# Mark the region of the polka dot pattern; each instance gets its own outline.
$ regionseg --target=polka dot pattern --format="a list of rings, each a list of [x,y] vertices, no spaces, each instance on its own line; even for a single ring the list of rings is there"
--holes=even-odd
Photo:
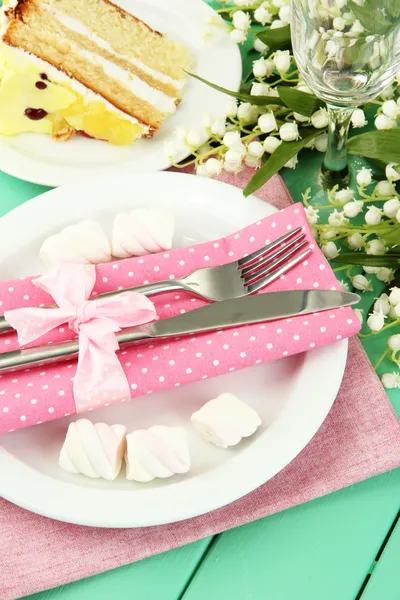
[[[131,396],[135,397],[205,379],[321,346],[355,334],[359,328],[359,322],[350,308],[311,315],[204,334],[148,344],[131,346],[118,352],[128,382]],[[97,278],[94,294],[159,280],[185,276],[196,268],[222,264],[233,255],[238,258],[265,244],[266,240],[272,240],[297,227],[303,227],[310,242],[313,240],[302,205],[297,204],[225,238],[168,252],[127,259],[97,266]],[[0,433],[77,413],[72,393],[76,363],[59,363],[45,368],[34,368],[0,375]],[[312,254],[303,262],[267,288],[268,292],[291,289],[333,289],[338,282],[322,253],[315,246]],[[1,311],[24,306],[38,306],[52,303],[51,297],[34,286],[30,278],[0,282]],[[206,303],[183,292],[173,292],[152,298],[160,319],[177,315],[202,307]],[[73,338],[73,332],[63,325],[45,336],[39,341],[52,343]],[[0,353],[18,348],[16,335],[0,336]],[[93,406],[112,404],[114,400],[93,398]]]

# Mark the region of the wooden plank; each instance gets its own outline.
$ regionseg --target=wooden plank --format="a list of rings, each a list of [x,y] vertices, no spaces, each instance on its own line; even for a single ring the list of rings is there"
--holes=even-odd
[[[290,600],[355,600],[378,550],[398,511],[400,492],[400,469],[289,510],[228,532],[218,538],[203,561],[182,600],[220,600],[226,598],[230,600]],[[388,599],[383,593],[377,600]]]
[[[397,519],[395,527],[383,549],[382,553],[379,553],[370,577],[363,591],[360,596],[360,600],[400,600],[400,578],[399,574],[400,558],[400,519]]]
[[[25,600],[109,600],[113,598],[120,600],[175,600],[180,597],[188,582],[211,542],[212,538],[207,538],[200,541],[172,551],[123,567],[106,572],[99,575],[26,597]]]

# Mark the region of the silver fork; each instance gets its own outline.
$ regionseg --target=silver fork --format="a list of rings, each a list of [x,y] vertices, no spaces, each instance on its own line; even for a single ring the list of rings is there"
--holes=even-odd
[[[102,294],[98,297],[114,295],[126,291],[134,291],[149,296],[179,290],[184,290],[209,301],[221,301],[240,297],[255,293],[263,288],[291,269],[300,262],[312,251],[308,248],[299,253],[308,243],[300,226],[262,248],[239,260],[219,266],[201,268],[182,278],[157,282]],[[12,329],[4,317],[0,317],[0,334]]]

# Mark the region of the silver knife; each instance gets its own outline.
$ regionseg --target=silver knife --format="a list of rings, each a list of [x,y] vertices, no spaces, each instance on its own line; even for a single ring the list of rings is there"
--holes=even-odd
[[[143,326],[124,329],[117,337],[118,343],[123,346],[144,340],[163,339],[240,326],[308,314],[351,305],[358,303],[361,298],[357,294],[339,291],[299,290],[267,293],[216,302],[174,317],[152,322]],[[25,368],[30,366],[50,364],[56,362],[76,359],[79,351],[78,340],[41,346],[0,354],[0,372],[15,369]]]

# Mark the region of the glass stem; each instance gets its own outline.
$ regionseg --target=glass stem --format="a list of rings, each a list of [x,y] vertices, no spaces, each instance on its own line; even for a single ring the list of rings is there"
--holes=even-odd
[[[346,187],[349,183],[349,173],[347,155],[347,140],[350,121],[354,108],[346,108],[328,104],[327,106],[329,119],[328,130],[328,145],[324,160],[321,169],[322,179],[322,183],[326,188],[330,188],[337,184],[340,188]]]

